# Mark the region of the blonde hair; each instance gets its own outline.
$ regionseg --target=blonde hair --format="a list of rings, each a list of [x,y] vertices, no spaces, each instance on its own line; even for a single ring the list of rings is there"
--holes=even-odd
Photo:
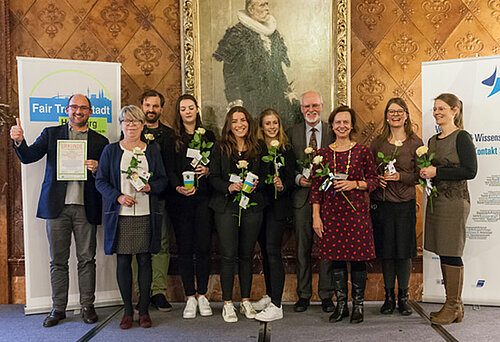
[[[144,112],[141,109],[134,105],[129,105],[125,106],[121,109],[119,114],[118,119],[120,123],[124,121],[125,120],[127,116],[134,120],[138,120],[144,123],[146,119]]]
[[[267,116],[273,115],[277,118],[279,126],[279,131],[277,137],[274,139],[280,142],[279,148],[285,148],[285,147],[288,142],[288,138],[283,128],[282,121],[279,115],[274,109],[269,108],[262,111],[259,117],[259,126],[257,134],[258,139],[262,140],[266,142],[265,135],[263,128],[263,119]]]

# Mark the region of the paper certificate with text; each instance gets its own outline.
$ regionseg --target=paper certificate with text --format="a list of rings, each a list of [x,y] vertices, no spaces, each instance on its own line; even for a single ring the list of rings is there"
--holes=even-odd
[[[87,140],[57,140],[57,180],[87,180],[87,170],[84,163],[87,158]]]

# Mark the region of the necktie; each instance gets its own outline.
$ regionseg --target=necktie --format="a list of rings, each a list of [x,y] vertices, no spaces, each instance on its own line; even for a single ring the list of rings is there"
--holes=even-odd
[[[311,136],[309,141],[309,145],[308,146],[314,149],[315,153],[317,151],[318,147],[316,135],[316,132],[319,131],[315,128],[311,128]]]

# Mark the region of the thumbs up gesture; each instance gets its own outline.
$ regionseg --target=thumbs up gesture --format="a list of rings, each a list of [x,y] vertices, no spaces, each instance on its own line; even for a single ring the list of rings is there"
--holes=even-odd
[[[21,126],[20,119],[18,118],[16,118],[16,125],[12,126],[10,131],[10,135],[11,139],[15,141],[20,142],[24,139],[24,132]]]

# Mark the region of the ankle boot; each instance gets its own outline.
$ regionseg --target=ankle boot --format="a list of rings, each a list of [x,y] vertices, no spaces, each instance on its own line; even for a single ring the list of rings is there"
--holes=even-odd
[[[348,290],[347,279],[348,275],[347,273],[347,269],[333,269],[333,275],[335,292],[337,300],[337,304],[334,311],[329,318],[329,321],[334,323],[340,321],[345,317],[349,317],[349,312],[347,302],[347,288]]]
[[[395,293],[393,288],[385,288],[385,300],[383,305],[380,309],[380,313],[385,314],[392,314],[395,308]]]
[[[402,316],[407,316],[412,314],[412,310],[410,306],[408,304],[408,288],[404,289],[398,289],[398,310]]]
[[[353,308],[350,321],[352,323],[359,323],[363,322],[364,316],[364,309],[363,307],[367,273],[365,269],[364,271],[357,271],[351,272],[352,294],[353,304]]]
[[[463,283],[464,266],[459,266],[443,265],[446,269],[447,278],[445,290],[446,290],[446,301],[442,311],[436,316],[431,318],[431,322],[434,324],[446,325],[452,323],[459,323],[463,320],[462,301],[461,297],[462,293]]]
[[[441,267],[443,279],[443,284],[446,291],[447,278],[446,275],[446,269],[442,263],[441,266]],[[439,311],[432,312],[430,313],[430,317],[431,319],[439,315],[443,310],[444,308],[444,304]]]

